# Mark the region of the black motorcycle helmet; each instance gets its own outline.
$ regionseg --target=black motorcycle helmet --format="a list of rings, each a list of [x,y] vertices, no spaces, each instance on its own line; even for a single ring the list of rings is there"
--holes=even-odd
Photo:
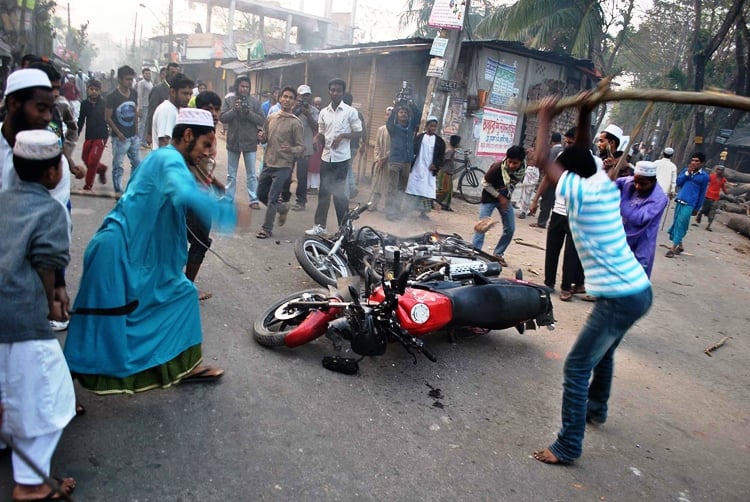
[[[386,347],[386,337],[377,330],[376,330],[372,312],[366,312],[362,318],[352,321],[356,322],[357,326],[352,325],[353,330],[351,342],[351,349],[357,354],[364,356],[375,356],[384,354]]]

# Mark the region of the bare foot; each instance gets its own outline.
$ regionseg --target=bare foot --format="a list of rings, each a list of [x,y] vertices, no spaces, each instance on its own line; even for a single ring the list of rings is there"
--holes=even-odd
[[[548,464],[558,464],[563,463],[548,449],[550,448],[545,448],[545,449],[533,452],[533,457],[538,461]]]
[[[199,292],[199,301],[203,301],[211,298],[212,297],[212,293],[208,292]]]
[[[14,501],[54,500],[59,499],[63,500],[61,496],[46,484],[32,485],[23,485],[17,484],[13,491],[12,497]],[[75,479],[71,477],[62,479],[58,478],[54,478],[63,492],[69,495],[76,489],[76,483]]]

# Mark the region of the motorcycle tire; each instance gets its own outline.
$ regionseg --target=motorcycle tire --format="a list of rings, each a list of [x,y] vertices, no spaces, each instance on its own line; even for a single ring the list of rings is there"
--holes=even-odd
[[[295,242],[294,250],[297,260],[307,274],[320,285],[325,286],[336,286],[338,277],[349,277],[353,275],[344,256],[339,253],[331,256],[327,256],[333,247],[325,240],[316,236],[307,236]]]
[[[482,181],[486,172],[476,166],[460,174],[458,182],[458,188],[459,196],[466,202],[472,204],[478,204],[481,202],[482,186]]]
[[[291,301],[303,299],[303,295],[308,295],[315,300],[324,300],[331,295],[328,291],[321,289],[310,289],[291,294],[275,302],[261,313],[255,320],[253,327],[253,338],[258,344],[268,347],[277,347],[284,346],[286,336],[303,321],[306,319],[311,309],[300,309],[290,310],[284,307]]]

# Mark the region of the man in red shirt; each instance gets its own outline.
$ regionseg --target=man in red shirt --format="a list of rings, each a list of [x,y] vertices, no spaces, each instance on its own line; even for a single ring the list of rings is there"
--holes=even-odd
[[[706,215],[708,219],[707,231],[712,231],[710,228],[715,216],[720,198],[720,192],[728,193],[725,187],[727,180],[724,176],[725,167],[721,165],[717,165],[709,178],[709,182],[702,207],[693,225],[698,226],[701,222],[702,216]]]

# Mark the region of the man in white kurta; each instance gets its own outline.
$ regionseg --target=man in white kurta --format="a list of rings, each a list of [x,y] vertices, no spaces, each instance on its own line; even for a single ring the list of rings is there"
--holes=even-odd
[[[71,376],[60,346],[47,319],[64,320],[67,314],[61,307],[54,292],[55,272],[69,263],[69,240],[67,210],[51,197],[50,191],[60,180],[62,173],[62,150],[57,134],[39,129],[19,131],[13,138],[14,166],[22,176],[14,185],[0,192],[0,231],[5,237],[0,243],[0,270],[14,271],[0,276],[0,355],[0,397],[2,405],[2,432],[48,476],[52,457],[64,428],[75,414],[75,398]],[[54,494],[41,478],[14,450],[12,460],[14,481],[13,500],[41,500]],[[75,488],[75,480],[69,478],[61,482],[63,492],[69,493]],[[9,110],[17,110],[20,102],[9,92]],[[38,168],[28,164],[39,164]]]
[[[412,165],[405,193],[415,197],[415,206],[420,212],[420,218],[429,219],[428,213],[431,209],[432,202],[436,197],[436,175],[444,159],[445,151],[445,142],[436,134],[438,118],[432,116],[427,119],[425,132],[415,137],[415,159]]]

